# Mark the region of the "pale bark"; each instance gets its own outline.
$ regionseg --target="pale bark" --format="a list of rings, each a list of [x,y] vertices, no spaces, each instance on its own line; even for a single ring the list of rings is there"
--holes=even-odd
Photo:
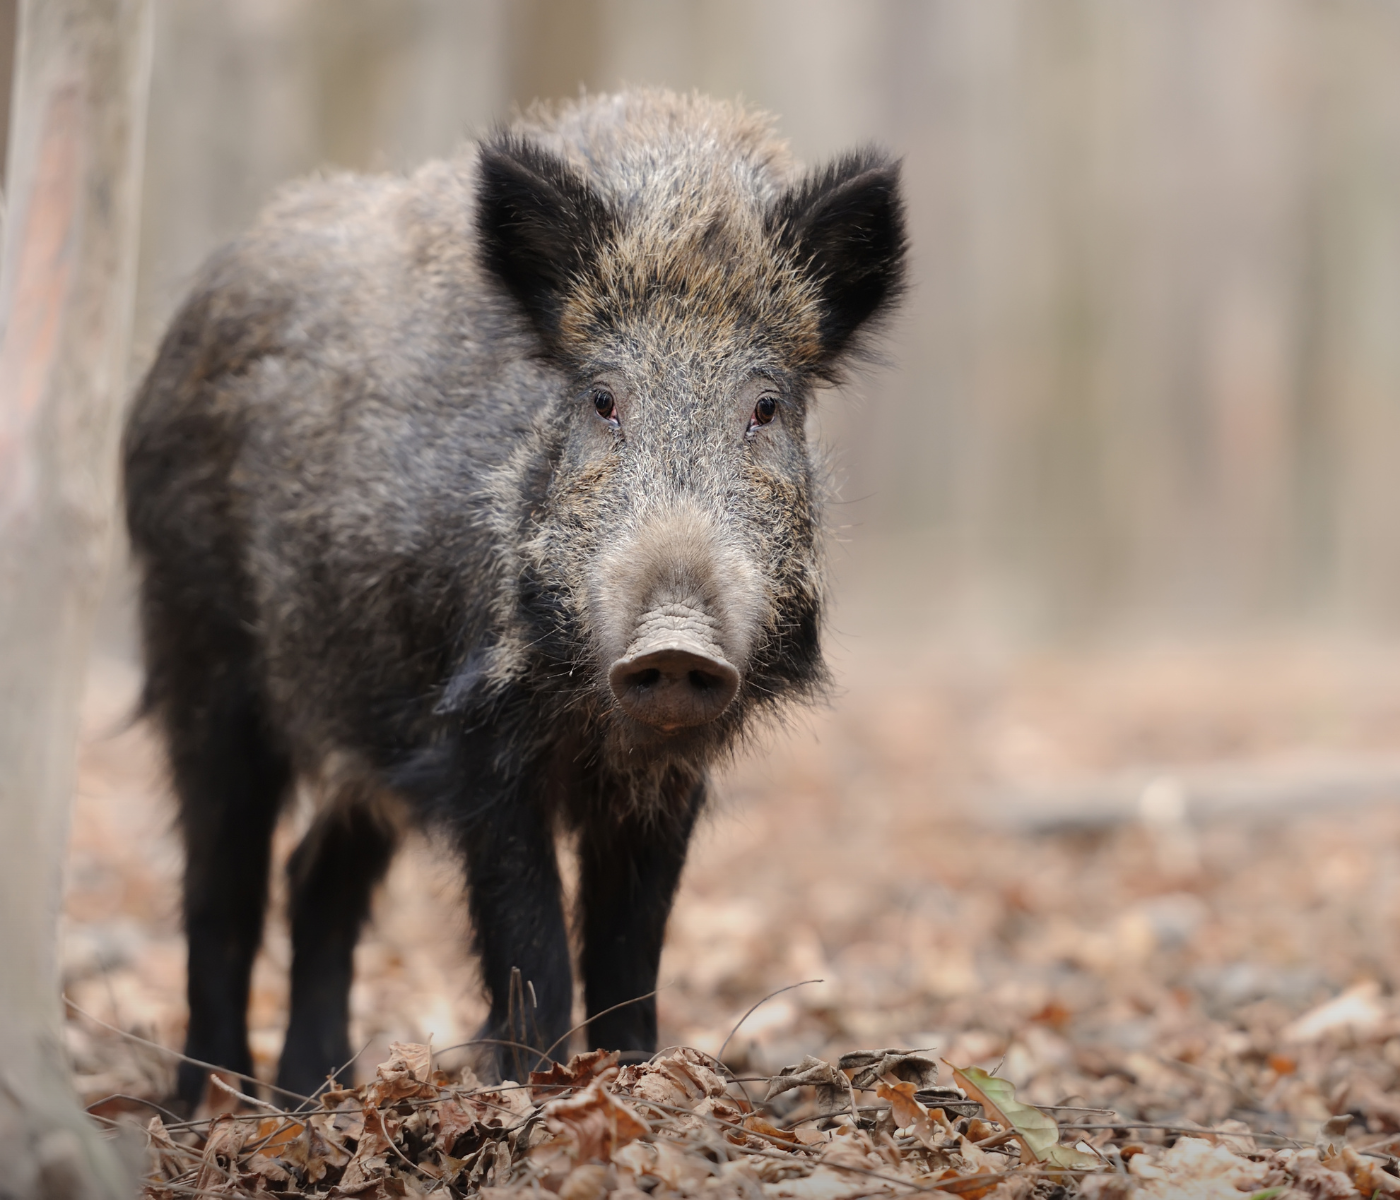
[[[112,1196],[131,1190],[114,1157],[76,1103],[62,1052],[56,945],[62,867],[73,783],[78,704],[115,509],[115,455],[129,330],[149,48],[148,0],[24,0],[21,13],[7,169],[10,196],[0,288],[0,766],[0,1196]]]

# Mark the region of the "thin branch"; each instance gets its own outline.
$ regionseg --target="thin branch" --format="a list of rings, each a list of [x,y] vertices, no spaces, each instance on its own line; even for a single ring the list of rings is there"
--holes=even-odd
[[[308,1099],[307,1103],[315,1102],[323,1093],[327,1091],[333,1082],[337,1082],[340,1074],[352,1066],[364,1052],[374,1041],[373,1035],[351,1058],[327,1076],[326,1080],[316,1088]],[[303,1106],[299,1105],[293,1112],[300,1112]]]
[[[1066,1124],[1060,1127],[1063,1132],[1091,1131],[1123,1129],[1150,1129],[1174,1133],[1242,1138],[1247,1137],[1268,1137],[1299,1144],[1294,1138],[1268,1130],[1228,1130],[1131,1120],[1121,1120],[1109,1123]]]
[[[124,1093],[113,1093],[85,1106],[85,1110],[89,1115],[104,1119],[99,1114],[95,1114],[91,1111],[114,1100],[121,1100],[146,1106],[153,1109],[177,1123],[181,1122],[183,1118],[157,1103],[148,1099]]]
[[[635,1104],[653,1107],[660,1111],[682,1116],[692,1116],[714,1125],[750,1136],[754,1136],[790,1151],[809,1152],[812,1148],[794,1140],[791,1141],[750,1129],[743,1125],[726,1121],[711,1114],[702,1114],[689,1109],[668,1105],[648,1099],[633,1097]]]
[[[745,1079],[741,1078],[719,1058],[696,1047],[673,1045],[662,1048],[652,1055],[648,1062],[654,1063],[664,1054],[676,1049],[687,1049],[705,1058],[738,1085],[751,1110],[757,1111],[758,1107],[744,1085]],[[770,1082],[772,1076],[748,1080],[758,1082]]]
[[[64,995],[63,1000],[72,1010],[97,1025],[132,1041],[143,1045],[181,1061],[212,1071],[221,1072],[239,1079],[266,1087],[271,1091],[303,1103],[310,1103],[310,1098],[270,1084],[263,1083],[255,1076],[235,1071],[225,1067],[195,1059],[175,1050],[105,1022],[84,1010]]]
[[[1012,1176],[1016,1172],[987,1172],[970,1174],[939,1181],[930,1185],[922,1185],[906,1179],[834,1161],[822,1160],[820,1165],[840,1171],[857,1174],[895,1184],[920,1192],[947,1191],[951,1186],[973,1180],[990,1184]],[[740,1153],[792,1162],[792,1156],[750,1147],[738,1146]]]
[[[783,993],[809,984],[822,983],[825,979],[811,979],[782,987],[768,994],[754,1004],[739,1018],[722,1044],[716,1057],[722,1061],[724,1052],[729,1043],[747,1018],[763,1004]]]
[[[618,1003],[596,1013],[590,1015],[580,1024],[576,1025],[550,1045],[541,1055],[536,1065],[548,1060],[554,1049],[562,1043],[566,1043],[574,1034],[588,1026],[592,1021],[617,1010],[653,997],[670,984],[661,985],[649,992]]]
[[[230,1097],[250,1106],[280,1116],[287,1116],[287,1111],[270,1103],[251,1096],[234,1088],[223,1080],[217,1073],[211,1073],[209,1080],[211,1086]]]
[[[538,1055],[539,1051],[538,1047],[506,1039],[481,1037],[450,1045],[434,1052],[435,1058],[454,1050],[480,1045],[496,1045],[514,1048],[533,1054]]]

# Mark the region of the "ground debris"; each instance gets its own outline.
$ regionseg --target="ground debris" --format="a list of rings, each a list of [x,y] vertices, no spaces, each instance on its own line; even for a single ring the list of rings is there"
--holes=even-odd
[[[1174,1136],[1148,1142],[1144,1128],[1109,1110],[1097,1110],[1098,1121],[1060,1121],[1017,1098],[1013,1085],[972,1067],[951,1070],[980,1116],[962,1117],[923,1104],[917,1085],[936,1088],[935,1074],[897,1050],[847,1054],[845,1067],[809,1058],[769,1079],[769,1094],[789,1108],[793,1091],[833,1093],[840,1079],[853,1106],[793,1122],[762,1101],[755,1105],[728,1068],[691,1047],[673,1048],[619,1070],[615,1055],[592,1052],[532,1074],[528,1084],[481,1085],[469,1071],[455,1077],[434,1068],[429,1047],[396,1043],[369,1083],[355,1089],[332,1087],[301,1113],[227,1112],[170,1126],[157,1116],[147,1126],[149,1154],[143,1200],[194,1196],[289,1200],[410,1200],[417,1197],[556,1195],[563,1200],[634,1200],[643,1195],[745,1200],[839,1200],[930,1192],[993,1200],[1081,1196],[1112,1200],[1235,1200],[1243,1194],[1288,1200],[1400,1196],[1395,1161],[1345,1142],[1258,1148],[1259,1135],[1237,1120],[1220,1129],[1171,1130]],[[1340,1120],[1327,1127],[1344,1135]]]
[[[366,1195],[443,1195],[531,1185],[577,1200],[614,1193],[847,1196],[853,1179],[869,1194],[987,1189],[997,1199],[1197,1195],[1229,1177],[1281,1200],[1336,1194],[1392,1194],[1400,1127],[1400,790],[1336,809],[1323,803],[1277,811],[1213,808],[1194,786],[1213,772],[1304,783],[1330,764],[1363,773],[1394,758],[1400,719],[1400,646],[1188,646],[987,660],[914,652],[896,638],[888,657],[869,652],[839,671],[850,693],[838,708],[716,779],[717,817],[700,830],[668,931],[657,999],[660,1040],[694,1048],[632,1066],[589,1055],[494,1092],[461,1075],[485,1011],[463,937],[459,872],[429,845],[413,838],[391,871],[358,954],[351,1023],[358,1091],[336,1090],[275,1137],[268,1112],[233,1114],[250,1135],[233,1154],[168,1115],[151,1131],[157,1183],[173,1196],[194,1195],[201,1173],[226,1194],[344,1196],[352,1157]],[[89,713],[73,826],[63,965],[68,1048],[82,1097],[98,1120],[148,1122],[168,1100],[184,1028],[184,946],[177,921],[180,859],[150,731],[122,721],[137,695],[131,680]],[[1058,1145],[1107,1160],[1084,1174],[1022,1168],[1021,1141],[959,1090],[944,1061],[1012,1084],[1016,1101],[1054,1119]],[[287,1020],[289,958],[280,868],[248,1013],[255,1075],[273,1080]],[[1005,794],[1047,788],[1089,797],[1102,782],[1138,780],[1126,820],[1090,826],[1003,826],[987,819]],[[631,1139],[622,1117],[598,1133],[614,1146],[607,1164],[570,1159],[566,1128],[551,1128],[544,1106],[584,1095],[597,1080],[650,1130]],[[379,1077],[392,1046],[429,1043],[451,1086],[424,1078],[409,1054]],[[940,1066],[897,1070],[887,1046]],[[290,817],[275,852],[284,863],[299,833]],[[763,1102],[773,1079],[816,1073]],[[548,1153],[570,1173],[541,1172]]]

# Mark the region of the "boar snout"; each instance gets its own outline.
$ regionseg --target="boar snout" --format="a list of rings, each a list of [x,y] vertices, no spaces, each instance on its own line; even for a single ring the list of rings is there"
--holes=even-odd
[[[712,639],[713,620],[701,612],[681,604],[669,604],[647,614],[639,624],[638,635],[624,655],[612,664],[608,677],[611,689],[624,711],[635,720],[667,732],[704,724],[716,718],[726,709],[738,691],[740,676]]]
[[[599,561],[590,596],[600,666],[605,664],[607,684],[619,710],[636,722],[667,734],[713,722],[735,702],[752,648],[762,629],[763,582],[744,548],[725,536],[719,522],[695,503],[682,500],[639,514]]]

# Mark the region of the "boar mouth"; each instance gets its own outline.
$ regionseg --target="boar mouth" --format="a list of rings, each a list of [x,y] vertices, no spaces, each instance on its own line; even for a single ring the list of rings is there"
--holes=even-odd
[[[620,707],[634,720],[667,734],[709,723],[726,711],[738,692],[741,675],[711,638],[714,620],[685,604],[668,604],[647,613],[638,624],[637,637],[608,670],[608,683]]]

